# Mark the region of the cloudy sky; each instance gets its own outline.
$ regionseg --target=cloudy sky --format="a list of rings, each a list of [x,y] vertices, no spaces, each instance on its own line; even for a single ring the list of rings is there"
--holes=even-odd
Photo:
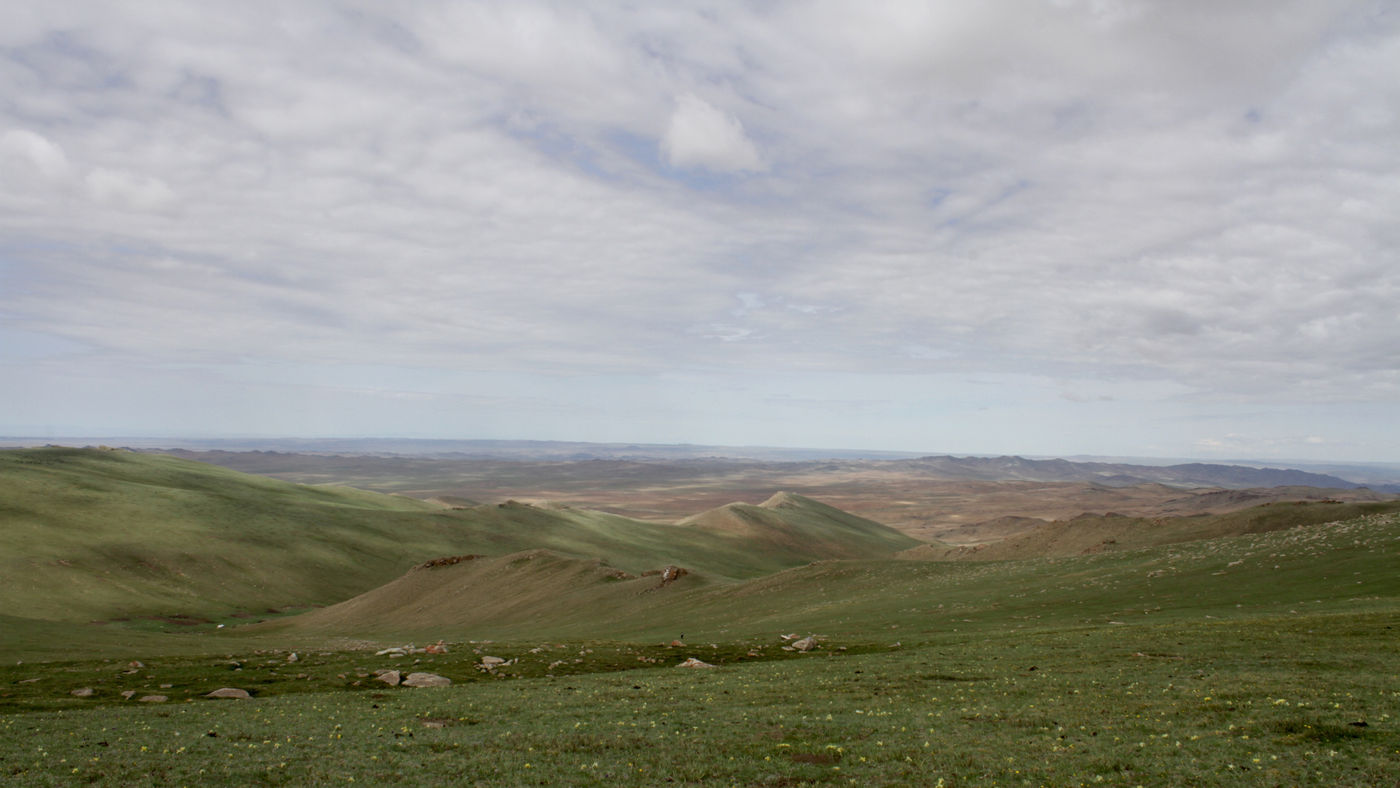
[[[513,438],[849,447],[938,452],[1400,460],[1400,4],[1393,2],[1141,2],[1134,0],[676,3],[48,2],[0,4],[0,434]]]

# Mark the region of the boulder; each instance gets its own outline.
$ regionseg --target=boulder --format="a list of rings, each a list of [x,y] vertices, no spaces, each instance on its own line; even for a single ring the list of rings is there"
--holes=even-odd
[[[436,674],[424,672],[415,672],[410,674],[402,680],[402,686],[415,687],[443,687],[451,685],[451,680],[445,677]]]
[[[398,686],[402,680],[402,676],[399,670],[392,670],[383,669],[375,671],[375,679],[392,686]]]
[[[714,668],[715,666],[692,657],[677,665],[677,667],[684,668]]]
[[[206,698],[217,699],[250,699],[252,696],[245,689],[225,687],[213,691],[205,695]]]
[[[798,651],[805,652],[809,651],[815,648],[817,644],[816,640],[814,636],[808,636],[792,643],[792,648]]]

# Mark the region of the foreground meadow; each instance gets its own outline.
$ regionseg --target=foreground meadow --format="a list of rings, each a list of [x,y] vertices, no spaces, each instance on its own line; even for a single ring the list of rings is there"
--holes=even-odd
[[[178,698],[160,705],[95,698],[60,709],[10,711],[0,718],[0,774],[13,785],[331,784],[650,785],[670,783],[704,785],[1390,785],[1400,778],[1400,660],[1395,649],[1400,614],[1321,614],[1243,621],[1070,628],[1021,634],[935,637],[920,645],[817,652],[744,662],[739,648],[676,650],[663,661],[627,670],[627,646],[592,673],[547,676],[526,670],[491,678],[473,668],[471,655],[439,657],[431,668],[460,679],[451,687],[418,689],[336,685],[328,671],[367,671],[390,661],[371,652],[326,652],[282,670],[307,673],[308,691],[270,690],[244,702]],[[73,683],[86,673],[116,673],[108,661],[47,665],[47,681]],[[676,669],[684,651],[721,663],[713,669]],[[490,644],[491,653],[528,654],[528,644]],[[171,668],[171,681],[190,682],[204,674]],[[204,668],[213,684],[229,674],[228,664]],[[5,668],[10,686],[24,666]]]

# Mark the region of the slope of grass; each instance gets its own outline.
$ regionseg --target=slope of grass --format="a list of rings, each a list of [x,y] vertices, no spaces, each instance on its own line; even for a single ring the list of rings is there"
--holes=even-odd
[[[205,657],[143,656],[139,668],[113,658],[0,667],[0,773],[15,785],[333,784],[340,783],[653,785],[670,781],[702,785],[1332,785],[1367,786],[1393,783],[1400,744],[1400,574],[1400,515],[1372,514],[1347,520],[1196,542],[1072,557],[1000,562],[825,561],[734,584],[686,576],[659,592],[632,588],[603,563],[538,551],[409,572],[389,620],[462,594],[466,618],[411,633],[297,626],[299,616],[250,636],[237,631],[194,637],[214,651]],[[327,648],[348,637],[447,639],[451,653],[401,658]],[[388,688],[369,677],[374,668],[428,669],[454,679],[453,687],[428,690]],[[514,589],[522,606],[473,620],[469,609]],[[823,636],[812,654],[784,653],[779,633],[795,631]],[[214,686],[244,686],[258,695],[252,701],[205,701],[199,696]],[[121,689],[169,695],[164,705],[121,700]],[[489,674],[476,666],[487,653],[520,662]],[[711,670],[678,670],[673,666],[692,655],[720,666]],[[662,647],[683,625],[690,647]],[[89,699],[69,694],[82,686],[96,689]]]
[[[674,563],[716,581],[755,577],[827,557],[888,555],[912,542],[889,529],[808,500],[779,508],[770,515],[790,538],[780,549],[764,540],[646,522],[588,510],[514,503],[453,509],[416,500],[337,487],[307,487],[165,456],[106,450],[55,448],[0,451],[0,609],[10,616],[0,653],[44,643],[60,654],[65,647],[41,622],[100,623],[123,629],[199,629],[273,615],[288,609],[337,603],[387,582],[416,564],[438,556],[464,554],[505,555],[539,547],[637,574]],[[114,639],[90,628],[83,637],[106,643]]]
[[[206,617],[283,605],[333,602],[391,578],[410,566],[417,555],[449,551],[459,545],[446,518],[434,516],[437,507],[418,501],[335,487],[308,487],[261,478],[167,457],[110,451],[49,448],[0,452],[0,563],[7,581],[0,587],[0,608],[29,618],[68,621],[147,615]]]
[[[1226,513],[1166,518],[1137,518],[1118,515],[1082,515],[1071,520],[1047,523],[1001,541],[973,546],[955,547],[933,544],[921,545],[906,551],[899,557],[922,560],[1010,560],[1051,556],[1065,556],[1135,549],[1152,546],[1206,540],[1228,536],[1266,532],[1353,518],[1365,515],[1400,511],[1400,501],[1350,503],[1297,501],[1285,503],[1268,503]]]
[[[738,583],[716,583],[703,576],[652,592],[656,579],[613,580],[595,563],[553,556],[539,560],[501,559],[417,572],[341,605],[282,621],[275,629],[284,640],[312,642],[334,633],[357,638],[569,638],[668,641],[681,632],[708,642],[794,631],[822,633],[838,640],[916,642],[950,632],[1022,631],[1160,621],[1221,619],[1264,615],[1285,617],[1325,611],[1385,610],[1400,604],[1400,515],[1372,515],[1347,521],[1192,543],[1064,558],[1001,562],[822,561]]]
[[[894,529],[794,493],[780,492],[758,505],[734,503],[684,519],[679,525],[741,542],[749,549],[758,549],[767,554],[802,556],[810,558],[861,558],[884,557],[898,551],[915,547],[921,543]]]

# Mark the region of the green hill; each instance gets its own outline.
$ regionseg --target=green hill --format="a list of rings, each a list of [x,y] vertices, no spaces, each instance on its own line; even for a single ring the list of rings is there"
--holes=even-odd
[[[164,456],[89,449],[48,448],[0,452],[0,567],[6,582],[0,586],[0,609],[25,618],[70,621],[145,615],[203,617],[286,606],[331,603],[398,575],[420,556],[452,551],[461,546],[452,522],[429,503],[335,487],[310,487],[272,480]]]
[[[972,546],[921,545],[901,553],[900,558],[920,560],[992,561],[1100,553],[1266,532],[1351,519],[1366,515],[1400,511],[1400,501],[1368,503],[1344,503],[1332,501],[1297,501],[1285,503],[1269,503],[1223,514],[1160,518],[1137,518],[1118,515],[1082,515],[1069,520],[1047,523],[1000,541]]]
[[[0,451],[0,607],[14,619],[7,627],[14,643],[21,629],[47,632],[38,622],[115,621],[127,626],[174,629],[216,621],[231,623],[276,610],[333,604],[387,583],[416,564],[438,556],[465,554],[503,555],[541,549],[635,574],[672,563],[719,582],[756,577],[825,558],[888,556],[917,542],[883,526],[797,496],[778,496],[761,508],[763,526],[751,535],[644,522],[615,515],[560,506],[534,506],[515,502],[460,508],[334,486],[303,486],[172,457],[111,450],[52,448]]]
[[[1400,515],[1374,514],[1343,521],[1169,545],[1067,557],[995,562],[920,562],[881,560],[825,560],[740,582],[719,583],[701,574],[657,590],[657,577],[622,577],[608,566],[540,551],[411,572],[392,583],[338,605],[257,628],[308,643],[332,633],[356,638],[481,639],[561,638],[665,641],[681,632],[716,641],[772,636],[779,631],[820,632],[841,640],[896,639],[916,641],[954,631],[973,633],[1250,616],[1386,609],[1400,601],[1400,576],[1392,571],[1400,555]]]

